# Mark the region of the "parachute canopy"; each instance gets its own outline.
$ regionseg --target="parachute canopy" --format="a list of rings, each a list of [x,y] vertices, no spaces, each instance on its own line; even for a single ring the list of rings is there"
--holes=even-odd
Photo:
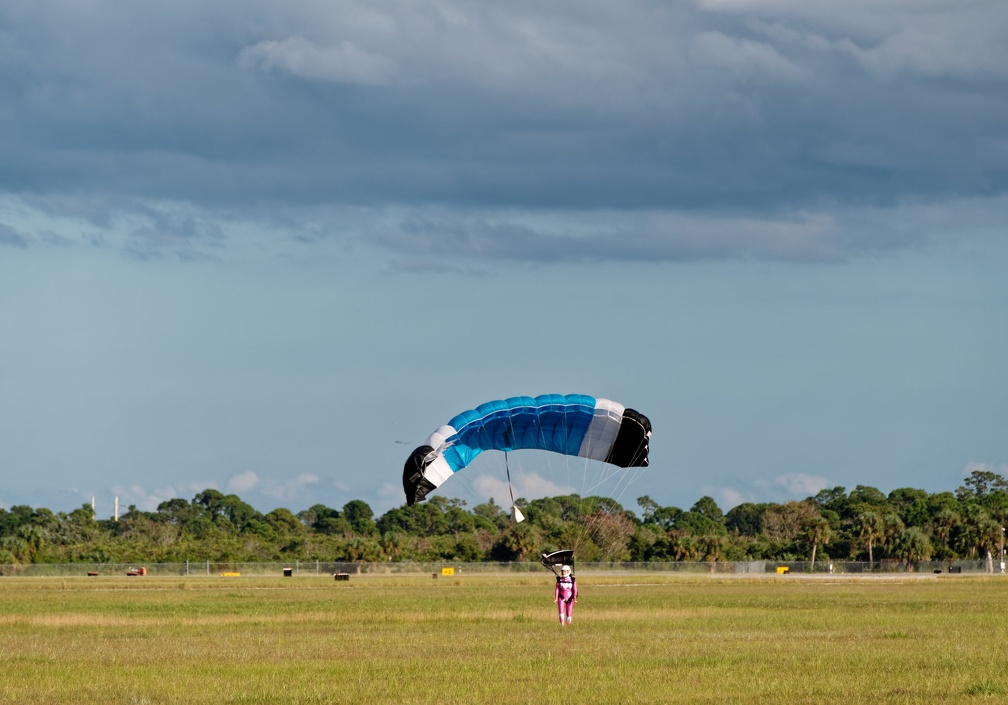
[[[584,395],[551,395],[533,397],[524,396],[488,402],[458,415],[432,433],[425,443],[414,450],[404,465],[403,484],[408,506],[415,504],[457,472],[465,468],[484,450],[511,451],[521,449],[536,449],[601,461],[622,467],[646,467],[649,462],[649,442],[652,425],[647,417],[616,402]]]
[[[542,557],[542,564],[548,568],[556,574],[558,568],[565,566],[569,566],[573,575],[574,562],[573,550],[559,550],[548,554],[543,552]]]

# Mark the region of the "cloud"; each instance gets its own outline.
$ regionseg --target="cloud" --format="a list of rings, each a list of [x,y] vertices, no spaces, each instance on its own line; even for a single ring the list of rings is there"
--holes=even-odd
[[[143,208],[143,218],[128,233],[124,249],[128,255],[141,259],[159,257],[166,252],[172,252],[182,261],[195,261],[218,260],[206,249],[221,248],[226,240],[221,226],[207,218],[194,216],[191,209],[161,206]]]
[[[13,228],[0,222],[0,246],[10,246],[23,249],[27,249],[28,243],[27,239]]]
[[[829,486],[828,480],[824,477],[799,473],[787,473],[773,479],[774,485],[782,489],[790,499],[803,499],[816,494],[821,490]]]
[[[526,499],[533,499],[571,494],[575,489],[558,484],[536,473],[527,472],[511,482],[515,498],[522,497]],[[492,497],[496,503],[510,508],[511,502],[511,493],[507,482],[488,475],[482,475],[473,480],[473,488],[477,496],[483,501]]]
[[[263,477],[250,469],[231,476],[224,485],[224,493],[237,495],[244,501],[256,507],[263,507],[272,502],[293,502],[297,510],[315,504],[311,490],[319,481],[319,476],[309,473],[302,473],[292,478],[283,479]],[[96,512],[101,516],[113,514],[115,496],[119,498],[120,516],[130,504],[143,511],[155,511],[162,502],[176,498],[190,500],[197,494],[207,489],[218,489],[216,482],[187,481],[149,490],[141,484],[115,485],[109,489],[108,496],[96,497]],[[79,493],[83,501],[90,501],[90,494]]]
[[[807,79],[809,75],[807,71],[783,55],[774,47],[767,43],[745,38],[733,37],[717,31],[706,31],[698,34],[694,40],[691,58],[698,63],[711,68],[725,71],[736,80],[750,80],[755,79],[770,82],[784,81],[791,82]]]
[[[740,257],[821,262],[914,245],[922,238],[900,222],[926,206],[972,202],[1001,204],[1008,189],[1002,130],[1008,46],[996,34],[1008,18],[1008,7],[998,3],[913,2],[824,4],[785,1],[672,3],[632,0],[617,7],[600,1],[495,5],[446,0],[415,3],[294,0],[281,11],[261,0],[197,7],[186,0],[146,13],[101,0],[54,14],[42,4],[0,14],[8,50],[0,59],[7,107],[0,132],[0,191],[61,223],[46,226],[51,244],[76,239],[142,260],[225,261],[247,235],[287,221],[276,236],[316,250],[339,238],[364,238],[389,251],[397,269],[422,269],[448,256],[486,262],[679,261]],[[25,247],[43,241],[40,230],[1,220],[0,246]],[[971,228],[974,216],[964,209],[960,228]]]
[[[263,70],[280,70],[302,78],[339,83],[358,83],[368,85],[380,85],[387,82],[395,74],[395,63],[385,56],[363,50],[351,41],[340,41],[326,45],[317,45],[300,36],[279,40],[263,41],[242,50],[239,55],[239,65],[245,68],[259,68]]]
[[[948,23],[945,19],[932,16],[909,27],[895,30],[877,42],[865,47],[849,42],[842,46],[867,71],[883,80],[894,81],[904,75],[928,79],[956,79],[970,81],[983,81],[1003,79],[1008,73],[1008,69],[998,61],[998,52],[985,49],[999,44],[998,28],[985,23],[983,18],[991,16],[977,12],[964,22]]]
[[[821,476],[802,473],[786,473],[768,480],[762,477],[751,481],[740,481],[733,485],[725,485],[717,486],[707,485],[700,488],[701,493],[713,497],[725,511],[747,502],[759,503],[770,502],[780,503],[795,500],[801,500],[815,495],[821,490],[831,486],[827,478]]]
[[[1000,475],[1004,477],[1008,476],[1008,463],[991,463],[975,461],[970,461],[963,467],[962,475],[967,478],[975,472],[991,472]]]
[[[389,272],[403,273],[417,275],[438,275],[453,274],[462,276],[479,277],[485,276],[488,272],[483,268],[464,267],[450,264],[444,261],[437,261],[430,259],[400,259],[389,262]]]
[[[240,495],[256,491],[260,484],[260,478],[255,472],[248,470],[233,476],[227,481],[227,492]]]
[[[428,258],[431,268],[446,268],[445,259],[465,259],[526,262],[641,261],[691,261],[732,258],[818,262],[837,262],[858,255],[917,246],[926,242],[925,234],[912,228],[887,226],[877,215],[861,208],[831,213],[795,212],[777,217],[763,217],[646,211],[630,212],[597,210],[589,213],[569,212],[549,218],[537,214],[474,212],[440,209],[417,209],[397,223],[386,223],[371,233],[371,241],[393,252]],[[411,266],[421,270],[420,259]]]
[[[713,497],[723,511],[727,511],[744,503],[752,501],[747,494],[737,489],[729,487],[718,487],[716,488],[707,486],[702,489],[703,495]]]
[[[309,489],[318,483],[320,479],[317,475],[310,473],[302,473],[292,478],[286,479],[268,478],[262,479],[256,478],[256,487],[252,491],[261,496],[272,501],[291,502],[305,502],[310,500]]]
[[[207,489],[217,489],[217,483],[210,481],[187,481],[150,489],[140,484],[120,485],[114,485],[110,487],[106,496],[96,496],[95,510],[98,516],[112,516],[114,511],[114,499],[118,496],[120,517],[130,505],[134,505],[141,511],[156,511],[159,504],[172,499],[179,498],[189,501],[197,494]],[[89,495],[86,500],[91,500]]]
[[[229,492],[241,496],[245,501],[259,497],[272,501],[307,503],[311,498],[308,493],[311,488],[319,483],[320,479],[317,475],[310,473],[301,473],[291,478],[262,477],[256,472],[249,470],[230,477],[227,486]]]
[[[157,260],[231,262],[267,257],[315,260],[320,257],[342,257],[355,250],[378,249],[387,257],[387,274],[425,275],[451,273],[475,277],[486,277],[490,263],[694,262],[729,259],[821,263],[832,263],[928,247],[937,240],[961,237],[964,222],[978,232],[995,232],[1008,212],[1008,197],[907,205],[899,208],[853,206],[775,214],[742,214],[645,210],[537,211],[435,207],[279,209],[269,215],[204,209],[183,203],[133,204],[102,227],[81,225],[76,207],[64,202],[53,205],[36,199],[17,204],[22,213],[18,228],[32,237],[36,247],[81,247],[118,253],[139,260]]]
[[[380,484],[376,492],[376,496],[381,502],[383,506],[397,506],[405,503],[405,498],[403,489],[401,484],[385,482]]]

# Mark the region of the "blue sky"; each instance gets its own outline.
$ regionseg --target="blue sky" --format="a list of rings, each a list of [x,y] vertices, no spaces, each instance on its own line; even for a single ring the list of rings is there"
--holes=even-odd
[[[954,490],[974,468],[1008,474],[1008,284],[1008,7],[997,1],[818,2],[779,0],[476,3],[449,1],[174,2],[151,6],[43,1],[0,6],[0,506],[27,504],[66,512],[95,497],[99,516],[111,516],[113,499],[146,508],[211,487],[237,494],[261,510],[365,500],[379,513],[403,502],[400,473],[409,450],[455,414],[487,400],[519,394],[582,393],[611,398],[647,414],[653,421],[652,466],[620,498],[630,508],[640,494],[682,508],[709,494],[726,510],[740,502],[797,500],[829,486]],[[579,489],[533,457],[518,480],[518,496]],[[470,501],[508,498],[498,478],[468,487]]]

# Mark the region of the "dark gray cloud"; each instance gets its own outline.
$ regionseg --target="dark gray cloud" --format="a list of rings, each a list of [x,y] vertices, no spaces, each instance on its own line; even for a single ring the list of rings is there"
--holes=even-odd
[[[140,259],[157,258],[170,251],[179,259],[186,262],[209,261],[220,261],[210,253],[214,250],[223,247],[225,239],[223,232],[216,223],[199,220],[190,215],[182,215],[176,212],[149,209],[143,223],[129,232],[126,244],[126,250],[130,255]]]
[[[876,217],[872,210],[837,211],[833,214],[797,213],[779,218],[685,214],[662,211],[604,211],[552,213],[467,213],[457,209],[418,210],[369,234],[370,240],[390,250],[436,261],[447,257],[489,261],[542,262],[633,261],[690,261],[720,259],[724,257],[822,262],[837,262],[859,254],[882,253],[896,249],[926,245],[930,239],[917,227],[925,216],[917,216],[905,227],[896,227]]]
[[[308,221],[306,208],[419,208],[381,241],[411,254],[436,249],[470,255],[551,261],[571,236],[484,215],[437,225],[426,220],[426,208],[578,213],[626,210],[641,229],[577,234],[592,258],[758,256],[828,260],[866,247],[862,237],[780,230],[798,211],[817,221],[839,208],[874,208],[1002,196],[1008,188],[1008,6],[996,1],[807,3],[799,0],[663,2],[659,1],[477,4],[448,0],[411,3],[301,0],[279,6],[261,1],[203,4],[184,0],[153,8],[98,1],[86,5],[45,0],[0,6],[0,83],[6,102],[0,113],[0,191],[38,203],[75,202],[97,224],[150,199],[180,203],[211,213],[287,208],[297,231]],[[212,254],[214,236],[177,223],[135,228],[132,250],[143,257],[170,249],[187,258]],[[741,229],[745,236],[712,235],[703,228],[710,216],[766,225]],[[868,249],[907,243],[907,237],[875,225]],[[672,228],[654,225],[684,217],[698,219]]]
[[[27,239],[16,230],[6,224],[0,223],[0,246],[11,246],[21,248],[26,248],[28,243]]]

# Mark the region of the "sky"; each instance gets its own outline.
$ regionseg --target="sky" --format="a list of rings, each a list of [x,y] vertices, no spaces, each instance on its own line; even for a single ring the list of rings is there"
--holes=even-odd
[[[651,466],[618,496],[628,509],[644,494],[664,506],[687,508],[707,494],[725,511],[743,502],[785,502],[838,486],[955,490],[974,469],[1008,474],[1008,6],[1001,0],[584,0],[477,2],[469,0],[320,0],[123,3],[106,0],[38,0],[0,5],[0,508],[23,504],[67,512],[93,500],[100,518],[131,505],[145,510],[210,488],[237,495],[261,511],[364,500],[379,514],[404,503],[400,473],[410,450],[457,413],[494,398],[575,392],[617,400],[652,420]],[[548,460],[517,457],[513,492],[525,498],[584,490]],[[475,469],[466,500],[510,502],[498,461]]]

